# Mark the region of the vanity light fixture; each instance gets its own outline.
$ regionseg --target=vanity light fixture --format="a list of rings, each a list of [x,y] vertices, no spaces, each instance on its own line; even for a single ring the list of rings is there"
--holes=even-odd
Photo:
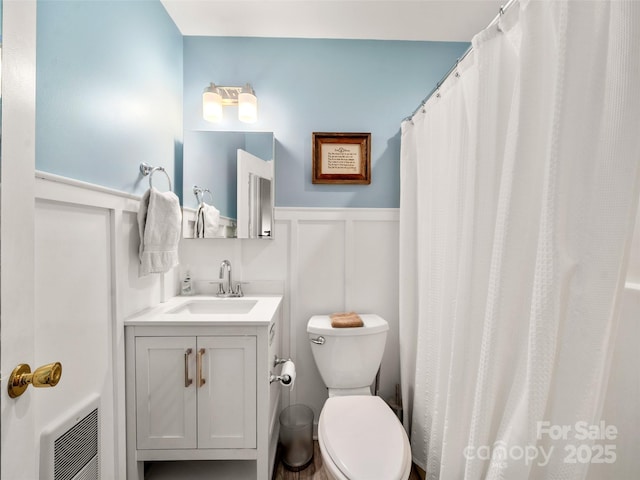
[[[202,98],[203,117],[206,121],[213,122],[218,122],[222,120],[223,115],[222,96],[220,95],[218,87],[217,88],[212,82],[204,91]]]
[[[254,91],[249,83],[242,87],[230,86],[218,86],[213,83],[204,89],[202,100],[203,118],[210,122],[220,122],[223,117],[223,106],[238,106],[238,116],[240,121],[247,123],[254,123],[257,119],[257,99]]]

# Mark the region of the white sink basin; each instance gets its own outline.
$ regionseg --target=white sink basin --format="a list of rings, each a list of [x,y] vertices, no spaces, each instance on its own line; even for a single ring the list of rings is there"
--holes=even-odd
[[[169,314],[211,315],[225,314],[246,314],[250,312],[257,303],[257,301],[253,300],[237,298],[228,298],[226,299],[196,299],[186,302],[167,312]]]

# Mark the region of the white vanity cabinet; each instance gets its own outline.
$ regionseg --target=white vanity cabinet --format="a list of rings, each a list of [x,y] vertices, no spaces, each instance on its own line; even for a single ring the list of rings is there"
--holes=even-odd
[[[278,418],[281,385],[269,382],[269,375],[274,369],[273,360],[279,353],[279,313],[280,297],[266,297],[271,308],[261,310],[262,315],[238,314],[172,315],[171,308],[185,297],[178,297],[167,305],[125,321],[127,440],[127,480],[143,480],[144,462],[170,460],[244,460],[256,462],[256,480],[268,480],[272,472],[279,427]]]
[[[136,417],[137,449],[246,448],[256,448],[256,336],[244,336],[153,337],[135,337]]]

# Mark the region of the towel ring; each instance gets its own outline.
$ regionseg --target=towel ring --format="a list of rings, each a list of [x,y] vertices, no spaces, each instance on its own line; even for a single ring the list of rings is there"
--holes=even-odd
[[[143,176],[149,176],[149,183],[150,187],[153,187],[152,180],[153,175],[156,171],[160,171],[164,173],[167,179],[169,186],[169,190],[172,191],[172,186],[170,177],[166,171],[164,167],[153,167],[143,161],[140,165],[140,171]]]
[[[200,187],[196,186],[193,187],[193,192],[196,197],[197,202],[200,203],[204,201],[204,193],[208,193],[210,197],[212,202],[214,201],[213,195],[209,189],[204,189]],[[202,199],[201,201],[199,195],[202,195]]]

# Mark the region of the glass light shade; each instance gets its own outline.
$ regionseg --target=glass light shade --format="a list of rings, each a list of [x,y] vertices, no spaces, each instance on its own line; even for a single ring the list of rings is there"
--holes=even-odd
[[[247,123],[253,123],[257,121],[257,100],[256,96],[252,93],[247,92],[243,91],[238,96],[238,116],[240,121]]]
[[[221,122],[223,115],[222,96],[216,91],[212,91],[212,89],[207,89],[203,94],[202,101],[203,117],[206,121],[213,122]]]

